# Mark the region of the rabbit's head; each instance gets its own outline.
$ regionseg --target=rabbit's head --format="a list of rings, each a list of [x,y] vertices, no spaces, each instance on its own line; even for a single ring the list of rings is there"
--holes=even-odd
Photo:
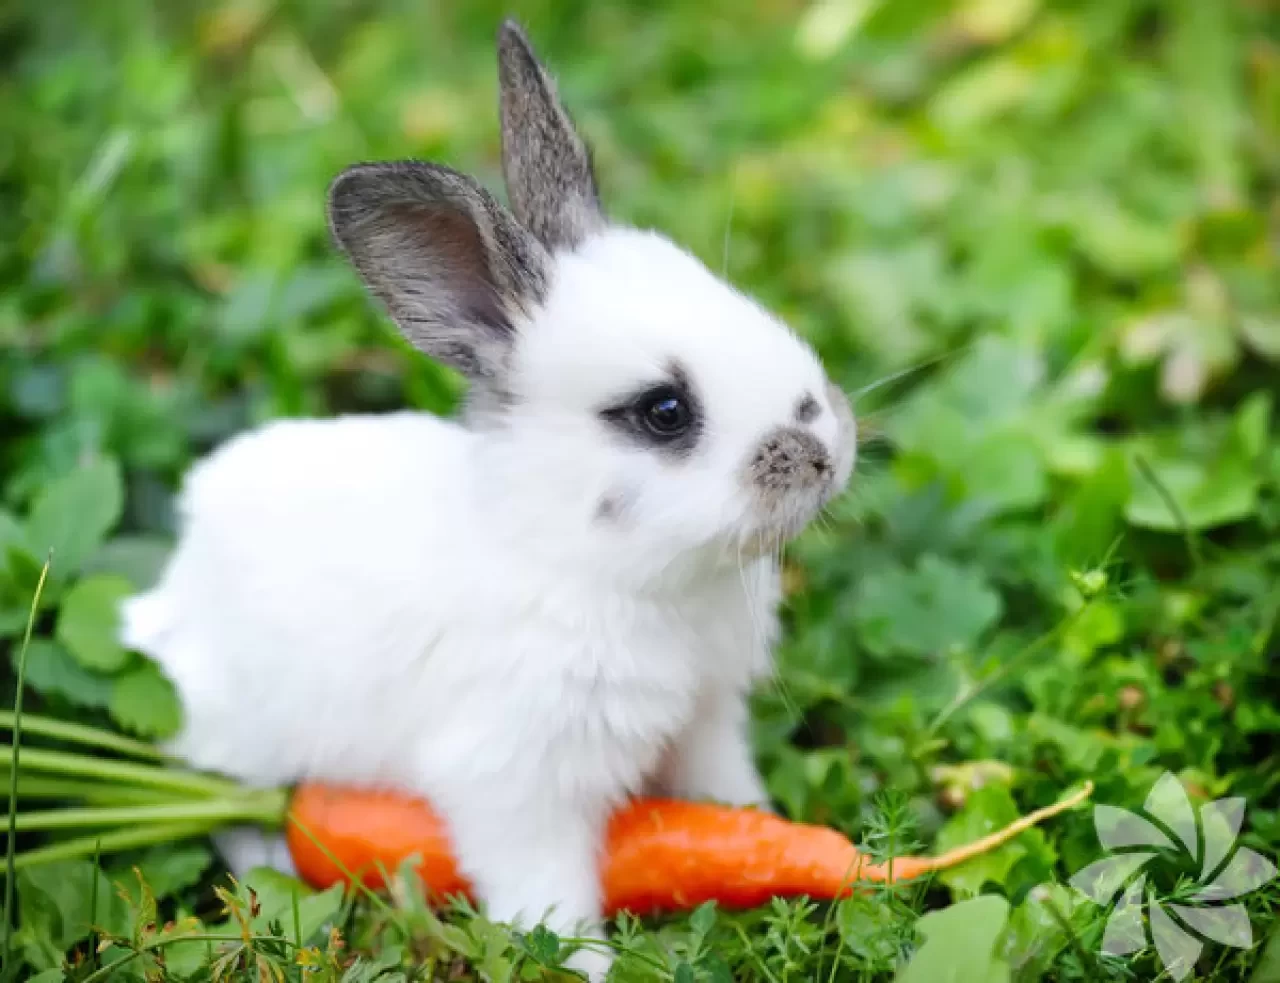
[[[335,238],[408,339],[422,352],[463,372],[470,384],[466,422],[483,437],[476,442],[483,472],[505,502],[569,553],[605,553],[632,571],[664,572],[688,557],[737,559],[775,548],[799,531],[848,480],[854,460],[854,424],[848,401],[828,379],[813,350],[770,313],[710,273],[703,264],[661,235],[613,224],[602,209],[591,157],[520,27],[508,20],[498,38],[502,155],[509,209],[468,177],[441,165],[417,162],[361,164],[344,171],[330,189],[330,222]]]

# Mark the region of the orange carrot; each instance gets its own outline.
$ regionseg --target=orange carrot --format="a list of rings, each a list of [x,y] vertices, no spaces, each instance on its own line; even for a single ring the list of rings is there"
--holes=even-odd
[[[1092,793],[1091,782],[1083,789],[977,841],[935,857],[901,857],[888,866],[874,864],[837,830],[792,822],[764,812],[671,800],[639,799],[614,814],[608,827],[602,867],[602,883],[607,914],[626,910],[636,915],[690,908],[711,899],[728,908],[754,907],[777,895],[831,899],[850,893],[857,883],[909,880],[955,865],[1000,846],[1028,828],[1081,802]],[[418,871],[430,893],[438,897],[461,894],[474,899],[473,888],[454,860],[446,827],[425,802],[402,795],[311,784],[294,790],[286,833],[291,854],[301,876],[315,887],[326,887],[347,879],[343,868],[371,888],[383,886],[382,870],[392,874],[409,857],[418,857]]]

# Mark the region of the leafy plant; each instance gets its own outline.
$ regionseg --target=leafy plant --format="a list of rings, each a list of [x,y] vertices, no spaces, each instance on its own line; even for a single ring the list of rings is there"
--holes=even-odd
[[[1275,417],[1280,309],[1275,207],[1280,174],[1280,27],[1266,3],[1168,0],[810,0],[799,4],[557,3],[519,4],[591,142],[611,210],[622,220],[659,227],[791,321],[854,398],[863,442],[852,490],[788,552],[786,628],[775,682],[756,697],[755,742],[773,797],[788,815],[841,827],[874,851],[945,847],[1091,778],[1097,802],[1136,809],[1162,773],[1172,771],[1197,804],[1229,794],[1246,800],[1241,841],[1273,858],[1280,849],[1279,446]],[[326,239],[322,193],[336,171],[358,158],[439,158],[498,185],[491,39],[505,7],[489,0],[331,5],[220,0],[200,5],[15,1],[0,12],[0,377],[0,645],[9,655],[3,698],[12,705],[23,634],[46,560],[51,560],[26,651],[25,708],[43,717],[121,731],[114,749],[85,750],[71,731],[24,733],[14,812],[155,805],[143,777],[182,712],[161,674],[117,641],[116,601],[154,581],[173,539],[173,499],[186,468],[236,431],[273,417],[455,406],[459,382],[397,341]],[[165,832],[148,825],[134,845],[18,874],[12,979],[107,981],[552,979],[569,940],[514,932],[466,909],[431,910],[410,875],[386,898],[325,896],[267,874],[231,884],[196,823]],[[1087,815],[1065,817],[921,888],[883,888],[824,907],[797,898],[754,912],[713,912],[614,927],[621,980],[958,980],[1071,981],[1154,978],[1160,965],[1151,946],[1126,958],[1104,953],[1104,913],[1065,886],[1100,850]],[[1277,884],[1246,897],[1255,946],[1208,945],[1187,979],[1264,981],[1275,973]],[[162,791],[251,811],[269,806],[210,776],[208,787]],[[24,851],[96,835],[88,828],[18,832]],[[74,755],[75,774],[49,772],[50,754]],[[107,750],[134,767],[104,775]]]

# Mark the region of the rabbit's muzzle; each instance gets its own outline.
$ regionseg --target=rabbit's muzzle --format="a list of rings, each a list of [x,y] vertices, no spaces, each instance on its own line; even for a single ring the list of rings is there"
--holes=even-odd
[[[839,469],[831,451],[817,435],[802,427],[784,425],[766,434],[747,462],[744,478],[754,514],[750,538],[762,537],[766,541],[786,540],[799,533],[836,491]]]
[[[830,454],[820,439],[813,434],[795,427],[782,427],[766,436],[749,464],[749,483],[767,506],[776,507],[792,496],[821,490],[832,482],[834,469]]]

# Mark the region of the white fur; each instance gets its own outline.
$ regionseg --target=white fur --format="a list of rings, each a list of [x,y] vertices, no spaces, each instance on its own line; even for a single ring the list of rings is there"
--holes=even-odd
[[[509,384],[517,399],[501,424],[477,431],[421,413],[276,422],[233,440],[191,470],[181,495],[182,536],[159,585],[124,606],[124,642],[156,659],[180,691],[187,718],[171,749],[194,764],[264,786],[313,779],[399,787],[427,797],[447,820],[462,864],[494,918],[600,933],[597,852],[606,815],[628,795],[645,789],[748,805],[767,800],[747,742],[745,695],[753,681],[769,672],[779,583],[773,556],[742,553],[761,521],[742,479],[743,464],[768,430],[791,423],[798,398],[811,392],[824,407],[811,429],[830,447],[842,487],[852,466],[852,435],[839,432],[819,360],[790,331],[671,243],[653,234],[612,228],[557,259],[547,302],[521,327]],[[603,426],[595,408],[663,372],[673,358],[686,366],[707,412],[707,430],[687,461],[631,446]],[[621,503],[617,517],[601,519],[597,507],[606,495]],[[608,957],[580,956],[578,963],[600,976]],[[228,851],[253,862],[266,854],[228,843]]]

